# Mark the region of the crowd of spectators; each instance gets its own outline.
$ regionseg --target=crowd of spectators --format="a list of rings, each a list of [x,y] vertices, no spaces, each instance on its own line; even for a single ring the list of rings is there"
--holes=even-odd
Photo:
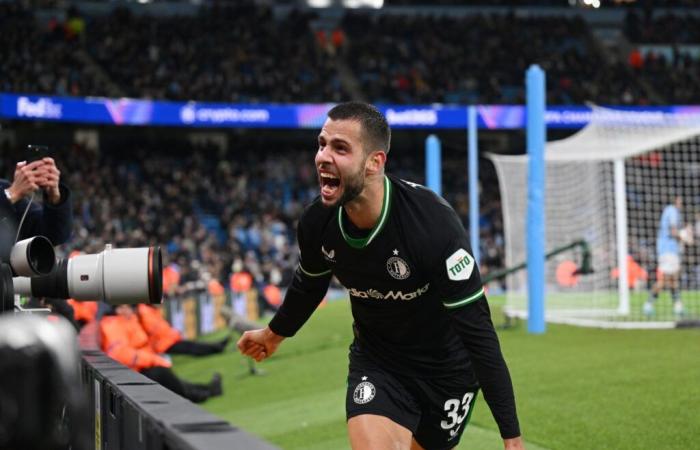
[[[426,103],[432,102],[455,103],[524,103],[524,72],[530,64],[537,63],[547,71],[549,104],[580,104],[593,98],[600,103],[614,104],[645,103],[647,99],[625,63],[608,63],[593,44],[588,26],[582,19],[551,16],[524,18],[509,14],[474,15],[464,16],[369,15],[364,13],[347,13],[343,23],[351,43],[349,60],[369,97],[380,101]],[[368,28],[376,32],[367,33]]]
[[[196,16],[153,17],[148,15],[135,15],[128,9],[115,9],[110,15],[92,17],[86,30],[90,38],[86,44],[89,52],[129,96],[181,100],[248,102],[272,101],[277,102],[314,102],[337,101],[344,96],[336,72],[317,45],[309,25],[313,13],[294,10],[284,17],[276,18],[270,8],[246,2],[238,2],[227,7],[217,8],[202,8]]]
[[[642,14],[630,10],[625,19],[625,34],[634,47],[629,56],[629,64],[635,75],[650,85],[660,98],[669,100],[676,104],[696,104],[700,98],[700,44],[700,16],[668,13],[658,14]]]
[[[316,11],[288,9],[283,14],[271,7],[245,1],[223,6],[206,6],[193,16],[152,16],[133,13],[131,9],[115,8],[110,14],[83,16],[76,8],[68,11],[64,21],[43,21],[14,2],[0,3],[0,20],[4,34],[0,49],[0,91],[78,95],[115,95],[160,99],[241,102],[333,102],[360,95],[373,102],[414,103],[520,103],[524,101],[523,73],[530,64],[537,63],[547,71],[549,104],[581,104],[587,101],[603,104],[687,103],[698,100],[695,90],[686,87],[693,79],[698,60],[680,49],[671,62],[666,55],[653,55],[640,71],[623,60],[605,54],[585,20],[574,16],[524,16],[506,12],[473,15],[377,14],[366,11],[346,11],[338,23],[325,29]],[[697,17],[678,14],[651,15],[639,9],[630,11],[624,29],[632,42],[653,42],[696,43],[700,37]],[[669,66],[679,73],[670,76]]]
[[[64,24],[53,20],[43,25],[39,25],[32,11],[14,2],[0,2],[0,28],[2,35],[0,42],[0,91],[7,92],[36,93],[49,93],[59,95],[83,96],[100,93],[109,95],[107,88],[99,82],[94,70],[85,67],[78,54],[81,45],[84,23],[69,16]]]
[[[633,42],[651,44],[700,44],[700,16],[688,14],[681,14],[670,12],[666,12],[659,14],[642,14],[635,11],[631,11],[626,14],[624,30],[628,38]]]

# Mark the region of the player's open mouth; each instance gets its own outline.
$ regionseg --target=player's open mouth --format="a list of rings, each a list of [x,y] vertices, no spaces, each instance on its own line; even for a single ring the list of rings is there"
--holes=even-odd
[[[340,179],[337,175],[327,172],[319,172],[319,178],[321,189],[321,194],[325,199],[332,198],[336,194],[339,189],[340,185]]]

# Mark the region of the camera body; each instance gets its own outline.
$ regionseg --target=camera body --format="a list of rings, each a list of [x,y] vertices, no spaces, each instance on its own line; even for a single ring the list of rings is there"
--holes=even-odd
[[[79,354],[75,330],[64,318],[52,316],[52,320],[30,314],[8,315],[0,316],[0,377],[3,381],[0,386],[0,448],[5,449],[87,449],[89,445],[89,428],[85,426],[88,406],[80,376]]]

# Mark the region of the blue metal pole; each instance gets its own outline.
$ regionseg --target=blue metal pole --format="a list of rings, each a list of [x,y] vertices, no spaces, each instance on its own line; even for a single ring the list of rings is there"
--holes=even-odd
[[[480,263],[479,234],[479,197],[478,174],[478,146],[477,111],[474,105],[468,107],[468,163],[469,219],[470,241],[472,254],[476,262]]]
[[[526,72],[526,97],[527,101],[526,110],[527,150],[529,158],[528,173],[527,243],[528,291],[529,298],[528,307],[528,332],[538,334],[544,333],[546,328],[545,317],[545,219],[545,173],[544,154],[546,138],[546,129],[544,117],[545,111],[545,72],[537,65],[532,65]]]
[[[439,139],[434,135],[430,135],[426,140],[426,149],[425,153],[426,163],[426,185],[438,195],[442,196],[441,187],[441,144]]]

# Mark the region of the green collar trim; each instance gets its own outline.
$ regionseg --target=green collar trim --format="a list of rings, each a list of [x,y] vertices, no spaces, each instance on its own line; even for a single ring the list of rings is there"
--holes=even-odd
[[[347,244],[356,249],[361,249],[367,247],[378,234],[379,234],[386,224],[391,204],[391,182],[385,174],[384,181],[384,194],[381,213],[380,214],[379,219],[368,236],[363,238],[354,238],[348,235],[344,230],[342,216],[343,208],[342,206],[338,208],[338,221],[341,233]]]

